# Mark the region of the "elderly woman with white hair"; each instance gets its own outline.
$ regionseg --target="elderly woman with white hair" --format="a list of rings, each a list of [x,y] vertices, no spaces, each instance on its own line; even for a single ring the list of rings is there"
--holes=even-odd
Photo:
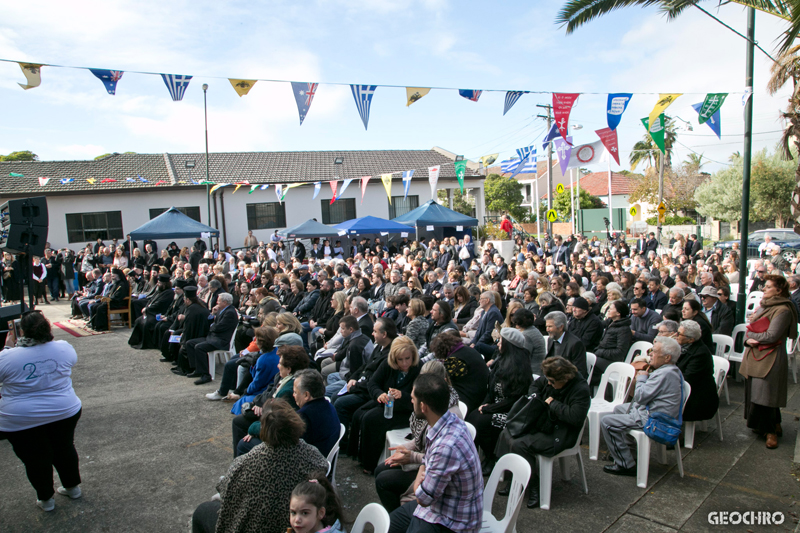
[[[700,342],[702,331],[700,325],[692,320],[684,320],[679,325],[676,339],[681,346],[681,356],[677,365],[684,377],[691,387],[691,393],[685,408],[683,418],[687,421],[698,421],[711,419],[717,411],[719,400],[714,374],[714,367],[712,354],[704,343]]]

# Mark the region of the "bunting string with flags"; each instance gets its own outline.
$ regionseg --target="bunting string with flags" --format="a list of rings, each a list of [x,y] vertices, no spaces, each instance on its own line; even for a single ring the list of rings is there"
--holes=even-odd
[[[580,93],[553,93],[552,98],[553,112],[556,125],[562,138],[567,140],[569,119],[572,109]]]
[[[296,102],[301,126],[309,110],[319,84],[317,83],[291,82],[291,86]]]
[[[429,181],[431,188],[431,195],[432,199],[436,199],[436,193],[438,181],[440,170],[440,166],[438,165],[436,166],[428,167]]]
[[[366,130],[368,127],[369,115],[371,102],[377,87],[376,85],[350,85],[351,89],[358,111]]]
[[[607,112],[607,120],[609,129],[615,130],[620,123],[622,114],[624,113],[632,97],[632,93],[613,93],[608,95]]]
[[[27,80],[27,84],[19,83],[20,87],[26,90],[38,87],[41,83],[41,67],[44,65],[29,63],[18,63],[23,73]]]
[[[49,177],[39,177],[38,180],[40,186],[46,186],[50,179]]]
[[[480,160],[484,168],[488,167],[496,161],[499,156],[499,152],[494,154],[486,155],[481,157]]]
[[[101,80],[110,95],[115,95],[117,83],[121,78],[123,74],[123,71],[96,69],[89,69],[97,78]]]
[[[402,177],[404,188],[404,199],[407,199],[408,194],[412,178],[413,178],[414,170],[409,170],[402,173]]]
[[[698,113],[699,115],[699,123],[703,124],[718,112],[723,104],[726,97],[727,97],[727,93],[709,93],[704,100]]]
[[[282,203],[283,196],[282,193],[283,185],[279,184],[275,184],[275,189],[276,195],[279,201],[279,203]]]
[[[508,91],[505,96],[504,105],[503,115],[505,116],[506,114],[514,105],[521,97],[526,91]]]
[[[171,97],[173,101],[178,101],[182,100],[187,87],[193,76],[166,74],[161,74],[163,80],[169,91]]]
[[[229,81],[236,92],[240,97],[247,95],[252,88],[256,84],[257,80],[240,79],[236,79],[230,78]]]
[[[390,206],[392,202],[391,189],[393,173],[387,173],[380,176],[380,177],[386,192]]]
[[[210,188],[209,193],[210,194],[214,193],[215,191],[227,186],[231,184],[227,183],[222,183],[220,184],[216,184],[212,187]]]
[[[569,163],[573,149],[572,142],[572,137],[568,137],[566,140],[561,138],[555,139],[553,144],[555,153],[556,153],[560,166],[562,175],[566,175],[567,167]]]
[[[259,188],[259,185],[255,184],[257,185],[251,185],[248,194],[252,194],[253,192]]]
[[[648,119],[649,119],[650,131],[657,125],[656,117],[660,116],[682,93],[659,93],[659,99],[650,113]]]
[[[431,88],[411,87],[406,87],[407,101],[407,107],[419,100],[430,92]]]
[[[281,200],[282,201],[284,200],[287,194],[290,189],[298,187],[304,185],[304,183],[293,183],[284,186],[282,191]]]
[[[705,122],[717,136],[721,141],[721,112],[718,108],[717,110],[712,116],[708,118]],[[703,104],[702,102],[697,104],[692,104],[693,109],[699,114],[700,114]]]
[[[313,200],[315,200],[319,194],[321,190],[321,182],[318,181],[314,183],[314,193],[312,199]]]
[[[365,192],[369,181],[371,178],[371,176],[365,176],[361,178],[361,193],[362,195],[361,204],[363,204]]]
[[[474,102],[478,102],[482,92],[481,90],[465,90],[461,89],[458,91],[460,96]]]
[[[603,128],[595,132],[599,137],[608,153],[609,152],[619,166],[620,164],[617,131],[610,128]]]
[[[337,179],[332,181],[328,181],[332,191],[332,197],[329,205],[331,205],[336,201],[337,197],[337,189],[338,183]]]
[[[68,184],[74,182],[74,178],[65,178],[60,180],[61,184]]]

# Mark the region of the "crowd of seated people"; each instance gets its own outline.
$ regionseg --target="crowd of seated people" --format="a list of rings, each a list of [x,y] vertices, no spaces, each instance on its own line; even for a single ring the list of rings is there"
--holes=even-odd
[[[674,415],[677,377],[680,372],[693,388],[685,420],[709,420],[717,409],[710,345],[712,333],[729,334],[732,327],[729,278],[722,267],[731,262],[715,252],[658,256],[617,242],[603,250],[580,236],[517,242],[513,259],[507,262],[489,245],[481,251],[469,238],[420,241],[354,240],[350,243],[270,241],[235,253],[180,250],[168,264],[141,262],[138,254],[126,279],[137,307],[130,346],[140,349],[158,349],[177,375],[191,377],[198,386],[212,382],[209,354],[217,350],[232,352],[205,398],[230,404],[234,463],[228,476],[232,481],[246,469],[264,470],[280,436],[268,434],[284,410],[292,410],[292,432],[319,454],[302,451],[305,471],[315,470],[338,441],[342,458],[350,456],[366,474],[374,475],[380,499],[392,514],[392,531],[402,531],[421,520],[459,532],[480,523],[482,480],[504,453],[519,453],[534,465],[527,506],[538,506],[535,455],[554,455],[575,444],[589,406],[590,390],[610,364],[624,361],[632,344],[642,339],[655,343],[647,371],[639,376],[632,409],[604,418],[602,430],[615,462],[605,471],[628,476],[636,469],[623,432],[640,424],[645,403]],[[90,316],[97,293],[103,293],[102,269],[91,269],[73,311]],[[227,521],[239,516],[226,507],[232,485],[222,482],[222,503],[198,509],[198,522],[209,519],[208,512]],[[380,460],[388,430],[409,428],[407,441]],[[549,416],[521,423],[518,412],[546,412]],[[476,439],[458,440],[467,429],[462,417],[476,429]],[[597,356],[590,384],[587,351]]]

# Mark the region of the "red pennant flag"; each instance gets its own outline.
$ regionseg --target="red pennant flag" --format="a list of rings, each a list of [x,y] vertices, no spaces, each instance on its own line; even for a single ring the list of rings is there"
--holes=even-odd
[[[364,196],[366,188],[368,183],[371,178],[371,176],[365,176],[361,178],[361,181],[362,203],[363,205]]]
[[[573,106],[579,95],[579,93],[553,93],[553,109],[555,122],[563,139],[567,141],[569,117]]]
[[[618,138],[616,130],[612,130],[609,128],[605,128],[600,130],[596,130],[596,133],[599,137],[607,151],[612,155],[618,165],[620,165],[618,143]]]
[[[165,181],[161,180],[160,180],[154,184],[157,186],[160,185],[167,183]]]
[[[330,181],[329,184],[332,190],[332,197],[330,201],[330,205],[332,205],[336,200],[336,195],[338,183],[338,181],[334,180],[335,181]]]
[[[109,178],[107,178],[102,180],[101,179],[101,183],[105,183],[116,182],[117,180]]]

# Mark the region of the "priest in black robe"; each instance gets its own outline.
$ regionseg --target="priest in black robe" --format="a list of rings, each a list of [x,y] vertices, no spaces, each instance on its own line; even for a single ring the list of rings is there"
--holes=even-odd
[[[108,301],[103,300],[97,305],[90,307],[90,319],[88,327],[97,331],[106,331],[109,329],[108,314],[108,310],[123,309],[127,307],[129,302],[130,287],[124,272],[120,269],[114,267],[111,271],[112,279],[112,286],[107,295]]]
[[[197,287],[193,286],[185,287],[186,301],[186,308],[181,328],[176,330],[175,334],[181,334],[181,339],[179,351],[179,355],[174,362],[176,368],[172,368],[172,372],[181,375],[186,375],[191,372],[185,346],[186,342],[193,339],[207,337],[211,323],[210,312],[203,302],[197,297]]]
[[[157,348],[157,341],[154,336],[155,334],[155,327],[158,323],[157,316],[166,313],[174,298],[170,278],[168,274],[163,274],[158,277],[157,289],[155,293],[149,300],[147,306],[142,310],[142,315],[137,318],[134,324],[133,330],[128,342],[130,346],[136,349],[148,349]]]

